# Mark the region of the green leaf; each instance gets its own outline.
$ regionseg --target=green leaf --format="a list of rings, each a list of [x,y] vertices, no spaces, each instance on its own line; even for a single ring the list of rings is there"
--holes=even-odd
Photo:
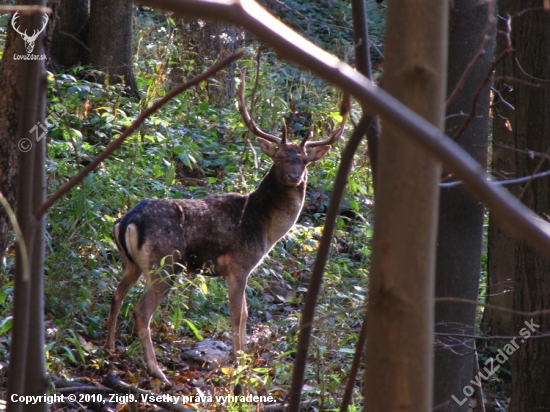
[[[176,329],[179,329],[183,321],[183,317],[181,308],[178,306],[174,306],[173,309],[173,318],[172,320]]]
[[[165,179],[164,184],[167,186],[173,185],[172,184],[175,177],[175,170],[172,168],[168,170],[165,175]]]
[[[202,342],[203,338],[200,333],[200,332],[192,322],[187,319],[183,319],[191,330],[195,336],[200,342],[201,340]]]
[[[11,316],[9,316],[0,321],[0,336],[10,331],[13,325],[13,317]]]
[[[76,359],[73,354],[71,349],[69,347],[65,346],[61,347],[64,349],[67,355],[67,356],[71,362],[76,363],[77,363]]]

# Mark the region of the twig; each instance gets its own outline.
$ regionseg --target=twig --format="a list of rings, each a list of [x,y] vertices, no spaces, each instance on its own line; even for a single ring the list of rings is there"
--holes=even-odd
[[[504,98],[498,90],[493,87],[491,87],[491,89],[493,92],[493,93],[497,95],[499,99],[497,103],[499,103],[499,102],[503,104],[510,109],[510,110],[515,111],[515,107],[504,99]]]
[[[475,116],[477,111],[477,104],[479,100],[481,93],[483,89],[487,84],[490,80],[496,67],[504,57],[508,54],[513,52],[513,49],[507,47],[495,60],[487,71],[485,77],[481,83],[476,91],[470,112],[469,112],[467,117],[462,124],[460,128],[452,137],[455,142],[459,139],[472,120]]]
[[[494,80],[495,83],[499,81],[504,81],[522,84],[528,86],[536,88],[544,87],[542,84],[529,82],[522,79],[519,79],[514,77],[506,76],[496,76]]]
[[[509,336],[511,335],[506,336],[500,335],[486,336],[463,334],[457,333],[453,333],[435,332],[435,335],[441,337],[446,337],[465,338],[468,340],[474,339],[480,341],[492,341],[499,340],[510,341],[514,339],[526,339],[525,336],[519,335]],[[550,338],[550,333],[544,333],[536,335],[532,333],[527,339],[543,339]]]
[[[485,56],[486,53],[485,48],[490,38],[487,33],[483,33],[483,39],[478,51],[474,57],[469,63],[464,71],[452,92],[447,99],[446,104],[446,112],[462,88],[467,78],[473,70],[478,61]],[[487,26],[484,31],[487,32]]]
[[[363,349],[366,343],[367,339],[368,326],[366,314],[365,314],[358,340],[356,346],[353,360],[349,375],[346,384],[345,390],[340,409],[340,412],[346,412],[350,403],[352,399],[353,391],[355,387],[356,379],[358,371],[359,371],[360,363],[363,353]]]
[[[59,189],[51,196],[46,201],[35,214],[36,220],[40,219],[45,212],[51,205],[83,179],[118,148],[124,141],[129,136],[151,115],[157,111],[171,99],[184,91],[208,78],[229,64],[243,55],[244,50],[240,49],[211,67],[211,68],[171,92],[140,114],[136,120],[114,141],[109,144],[103,152],[99,155],[83,170],[76,176]]]
[[[514,59],[517,66],[524,75],[529,78],[536,81],[544,83],[550,83],[550,80],[548,79],[543,79],[535,77],[527,73],[523,68],[519,62],[519,61],[516,55],[514,58]]]
[[[474,300],[464,298],[448,297],[438,297],[440,298],[435,298],[434,302],[446,302],[465,303],[487,308],[496,310],[504,313],[508,313],[520,316],[529,317],[533,317],[543,315],[550,314],[550,309],[546,309],[535,311],[523,311],[511,309],[492,304],[484,303]]]
[[[547,159],[549,158],[550,154],[550,148],[545,152],[547,153],[542,154],[541,158],[538,163],[534,170],[534,174],[536,175],[538,171],[542,168],[542,166]],[[525,186],[523,187],[521,192],[517,198],[521,200],[526,192],[532,181],[534,175],[530,175],[528,180]]]
[[[23,280],[27,283],[30,279],[30,275],[29,258],[25,241],[20,227],[15,214],[13,210],[10,206],[7,200],[0,190],[0,205],[3,207],[15,233],[16,234],[17,242],[21,256],[22,263],[23,269]]]
[[[546,177],[550,175],[550,170],[538,173],[520,178],[504,180],[496,181],[491,181],[492,184],[506,186],[518,184],[541,178]],[[457,186],[463,184],[463,181],[455,181],[451,182],[445,183],[440,183],[439,187],[446,188]]]
[[[434,299],[435,302],[447,302],[464,303],[482,307],[526,317],[534,317],[542,315],[550,314],[550,309],[544,309],[536,311],[523,311],[515,310],[500,306],[463,298],[447,297],[442,297]],[[315,323],[320,324],[327,320],[332,319],[338,316],[347,314],[353,311],[361,311],[367,309],[367,305],[362,305],[335,311],[328,315],[316,318],[314,321],[306,322],[302,321],[300,324],[300,329],[310,327]]]

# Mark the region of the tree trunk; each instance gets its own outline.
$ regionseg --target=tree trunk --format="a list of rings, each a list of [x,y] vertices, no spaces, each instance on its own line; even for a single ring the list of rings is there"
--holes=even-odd
[[[88,39],[88,43],[91,49],[90,58],[90,63],[94,68],[106,73],[109,77],[109,83],[118,83],[122,80],[129,89],[132,95],[139,98],[133,70],[132,47],[132,34],[133,6],[132,2],[105,0],[91,0],[90,15],[90,25]]]
[[[0,63],[0,191],[13,209],[15,201],[16,191],[17,161],[18,156],[17,141],[17,112],[16,89],[17,73],[18,62],[12,58],[15,52],[16,38],[19,37],[12,28],[10,23],[8,26],[3,58]],[[0,206],[0,271],[2,271],[5,252],[10,240],[10,235],[11,225],[4,209]]]
[[[463,186],[441,188],[436,271],[436,297],[455,297],[477,301],[481,261],[484,208]],[[464,84],[447,110],[446,135],[454,136],[467,118],[459,113],[470,113],[480,86],[489,72],[493,59],[495,24],[494,6],[487,2],[480,3],[476,0],[456,0],[451,8],[449,39],[448,73],[447,94],[451,95],[468,66],[475,58],[483,44],[485,53],[465,80]],[[468,398],[462,390],[471,384],[475,346],[473,339],[456,337],[446,338],[436,336],[434,380],[434,408],[438,411],[467,411],[469,406]],[[457,142],[485,168],[487,163],[487,149],[490,121],[489,115],[490,87],[489,82],[478,97],[476,114]],[[435,308],[435,331],[440,333],[474,335],[476,309],[475,305],[452,302],[437,302]]]
[[[518,240],[498,226],[490,212],[488,232],[487,295],[486,301],[492,305],[509,309],[513,309],[513,297],[516,255]],[[516,171],[516,165],[519,157],[524,158],[525,154],[515,152],[513,148],[526,149],[516,145],[514,133],[509,132],[510,116],[515,116],[514,111],[500,101],[497,96],[493,110],[493,130],[492,167],[493,175],[501,179],[507,179],[517,177],[516,173],[525,171]],[[481,329],[482,332],[493,335],[512,336],[516,334],[512,314],[490,308],[485,308]],[[508,58],[496,67],[495,75],[497,79],[503,76],[512,76],[514,62]],[[498,92],[506,99],[515,98],[509,91],[517,86],[513,83],[496,80],[494,85]],[[497,36],[497,49],[499,54],[506,46],[506,39],[501,36]],[[507,189],[517,197],[521,193],[521,186],[512,186]],[[499,1],[499,10],[503,7],[503,3]]]
[[[50,56],[55,66],[72,67],[82,65],[86,50],[86,44],[88,32],[89,14],[89,0],[59,0],[51,6],[53,6],[54,12],[52,17],[55,21],[50,52]]]
[[[498,70],[496,74],[520,80],[512,83],[508,80],[500,80],[496,85],[502,97],[514,107],[514,112],[502,104],[497,104],[498,114],[495,118],[494,141],[495,171],[505,173],[509,176],[525,176],[535,173],[542,165],[544,170],[548,169],[547,160],[543,157],[530,155],[529,151],[547,154],[550,146],[550,89],[546,83],[540,87],[533,87],[528,83],[538,83],[537,79],[550,79],[550,13],[534,9],[542,5],[537,0],[500,0],[499,5],[499,15],[513,14],[525,9],[533,8],[533,10],[513,19],[511,37],[515,55],[508,55]],[[507,238],[503,241],[511,247],[503,251],[497,250],[500,233],[493,228],[493,234],[497,234],[491,241],[491,252],[495,262],[494,270],[500,270],[505,263],[511,265],[507,272],[514,282],[514,309],[522,311],[534,311],[550,308],[550,261],[523,242]],[[550,383],[548,376],[550,361],[550,339],[517,339],[520,348],[510,356],[512,367],[512,394],[510,412],[518,412],[542,410],[550,406]],[[515,188],[513,192],[529,207],[541,216],[548,216],[550,212],[550,179],[544,178],[531,181]],[[536,327],[528,328],[524,322],[532,323],[530,318],[514,316],[513,335],[521,334],[522,329],[530,333],[548,333],[550,326],[550,315],[535,316],[532,320]],[[506,251],[509,255],[505,261],[498,261]],[[513,150],[505,148],[510,143]]]
[[[433,362],[433,304],[438,188],[441,169],[439,163],[427,155],[425,151],[391,128],[391,124],[382,122],[382,137],[380,143],[369,302],[368,309],[368,335],[365,380],[365,411],[382,412],[402,410],[424,412],[432,408]],[[434,124],[443,128],[446,78],[448,3],[437,0],[422,0],[403,2],[392,0],[388,4],[384,89]]]
[[[215,22],[179,19],[178,26],[181,36],[179,40],[183,43],[180,48],[187,51],[184,55],[174,57],[175,64],[171,64],[169,75],[169,79],[175,89],[179,83],[185,82],[185,78],[189,78],[195,76],[208,67],[237,50],[243,44],[244,36],[243,31],[232,24],[227,22]],[[212,104],[225,104],[235,96],[236,84],[235,82],[237,63],[233,62],[213,77],[217,82],[207,82],[204,94],[206,99],[210,98]],[[186,60],[193,60],[195,69],[187,73],[183,68]]]
[[[30,142],[30,149],[19,153],[17,185],[17,217],[27,249],[27,256],[17,251],[14,296],[12,341],[10,356],[10,371],[8,385],[8,412],[18,411],[45,412],[50,408],[45,401],[28,406],[21,402],[11,402],[11,395],[38,396],[43,395],[49,391],[49,381],[45,366],[44,343],[44,333],[43,274],[45,243],[45,232],[44,218],[37,220],[33,213],[44,203],[46,190],[45,177],[45,149],[46,139],[34,131],[37,125],[45,123],[46,74],[43,60],[18,60],[17,96],[18,140]],[[21,15],[19,19],[20,27],[29,31],[42,27],[43,19],[42,12],[27,16]],[[36,40],[33,54],[44,55],[44,32]],[[26,54],[23,45],[23,40],[19,38],[16,42],[16,54]],[[36,4],[43,6],[45,2],[31,1],[20,1],[23,5]],[[25,260],[30,268],[30,274],[24,271]]]

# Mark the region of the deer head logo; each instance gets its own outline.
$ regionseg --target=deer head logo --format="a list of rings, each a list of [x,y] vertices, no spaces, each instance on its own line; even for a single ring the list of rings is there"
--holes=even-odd
[[[31,36],[27,35],[26,30],[22,33],[17,26],[16,28],[16,22],[19,17],[17,10],[12,19],[12,26],[15,31],[20,34],[23,39],[25,43],[25,47],[28,54],[32,53],[35,45],[35,42],[39,35],[45,28],[47,24],[49,19],[47,14],[44,14],[43,20],[44,20],[42,28],[39,30],[34,30],[33,35]]]

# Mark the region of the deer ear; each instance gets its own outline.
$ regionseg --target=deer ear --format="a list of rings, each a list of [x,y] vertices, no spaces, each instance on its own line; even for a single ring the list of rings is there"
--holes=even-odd
[[[259,146],[263,153],[267,155],[272,158],[275,156],[276,148],[272,143],[265,139],[258,137],[257,136],[257,141]]]
[[[317,161],[327,154],[330,151],[331,147],[330,145],[323,145],[325,146],[320,146],[312,148],[307,151],[308,158],[308,162],[313,162]]]

